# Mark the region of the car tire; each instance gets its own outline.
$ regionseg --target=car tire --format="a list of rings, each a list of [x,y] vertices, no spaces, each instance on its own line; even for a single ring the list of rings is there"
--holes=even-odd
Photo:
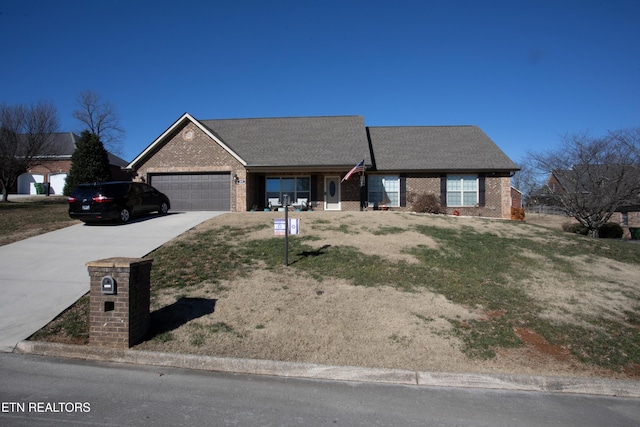
[[[120,222],[125,223],[129,222],[129,221],[131,218],[131,211],[127,208],[121,208],[119,216]]]
[[[166,202],[162,202],[158,210],[158,213],[161,215],[165,215],[168,213],[169,209],[169,207],[167,203]]]

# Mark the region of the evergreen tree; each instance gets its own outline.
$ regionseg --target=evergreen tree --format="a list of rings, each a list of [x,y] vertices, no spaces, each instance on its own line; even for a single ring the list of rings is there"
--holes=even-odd
[[[87,131],[83,131],[72,157],[72,165],[66,180],[65,186],[63,191],[65,195],[69,195],[78,184],[107,181],[111,180],[108,154],[98,136]]]

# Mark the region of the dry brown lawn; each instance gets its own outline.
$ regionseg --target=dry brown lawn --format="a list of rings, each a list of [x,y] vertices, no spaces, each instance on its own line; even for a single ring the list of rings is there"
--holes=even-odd
[[[513,328],[526,345],[513,349],[499,349],[495,358],[487,360],[468,358],[461,350],[461,343],[451,332],[453,319],[461,322],[501,315],[481,308],[457,305],[438,294],[421,288],[412,292],[398,290],[393,283],[382,287],[359,287],[341,279],[331,278],[331,271],[321,281],[295,268],[282,266],[274,269],[258,269],[248,276],[224,281],[222,290],[216,285],[206,283],[181,289],[170,288],[159,292],[152,303],[152,311],[169,306],[181,298],[200,298],[216,301],[213,313],[198,315],[168,333],[138,345],[136,349],[209,355],[381,368],[395,368],[422,371],[473,372],[594,377],[634,377],[637,373],[616,373],[577,361],[566,348],[551,345],[531,330]],[[437,241],[415,231],[379,235],[372,233],[384,227],[397,227],[409,230],[418,220],[439,227],[458,227],[462,224],[475,227],[478,231],[511,237],[519,235],[549,240],[555,236],[534,224],[560,229],[566,219],[550,216],[529,215],[526,224],[514,226],[503,221],[383,212],[357,212],[351,213],[303,212],[290,215],[300,219],[301,236],[318,235],[318,240],[306,242],[319,249],[327,246],[355,246],[359,251],[391,260],[417,261],[403,250],[421,245],[437,248]],[[589,275],[602,278],[594,289],[585,289],[576,278],[541,271],[539,275],[521,284],[528,294],[549,307],[543,315],[559,319],[572,319],[572,313],[587,310],[633,310],[638,301],[628,295],[637,295],[637,279],[640,275],[640,268],[608,262],[594,264],[578,258],[574,262]],[[243,228],[270,222],[282,213],[233,213],[217,217],[178,238],[184,239],[195,233],[223,226]],[[240,238],[253,240],[274,237],[270,226]],[[625,285],[634,288],[625,294]]]

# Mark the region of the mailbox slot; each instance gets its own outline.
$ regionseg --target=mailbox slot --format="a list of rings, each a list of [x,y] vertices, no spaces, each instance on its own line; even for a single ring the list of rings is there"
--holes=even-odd
[[[101,280],[101,291],[103,294],[107,294],[111,295],[116,294],[116,283],[115,279],[111,276],[104,276]]]

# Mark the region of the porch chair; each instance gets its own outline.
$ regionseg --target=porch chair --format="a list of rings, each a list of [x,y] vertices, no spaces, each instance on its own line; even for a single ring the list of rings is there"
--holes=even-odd
[[[292,204],[295,209],[306,210],[308,209],[308,199],[306,198],[298,198],[296,202],[297,203]]]
[[[268,201],[268,208],[272,210],[277,209],[282,206],[279,200],[279,198],[269,198]]]

